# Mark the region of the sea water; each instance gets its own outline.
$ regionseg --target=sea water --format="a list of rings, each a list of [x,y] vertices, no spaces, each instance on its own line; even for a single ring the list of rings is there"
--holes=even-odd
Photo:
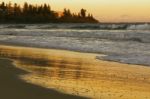
[[[0,43],[5,44],[9,44],[34,47],[50,48],[57,49],[61,49],[77,51],[95,53],[105,54],[108,56],[101,57],[97,56],[96,58],[98,59],[105,60],[122,62],[123,63],[136,64],[149,66],[150,64],[150,25],[148,24],[4,24],[6,25],[1,24],[0,27]]]

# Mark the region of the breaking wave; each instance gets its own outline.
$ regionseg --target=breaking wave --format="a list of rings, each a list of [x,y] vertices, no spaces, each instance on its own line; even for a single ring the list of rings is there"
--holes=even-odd
[[[1,30],[3,28],[11,28],[26,29],[88,29],[92,30],[90,29],[95,30],[150,30],[150,24],[147,23],[143,24],[81,24],[77,23],[79,24],[12,24],[2,25],[0,26]]]
[[[149,63],[150,57],[150,24],[27,24],[16,24],[10,25],[6,24],[4,25],[0,25],[0,43],[5,44],[10,44],[26,46],[48,48],[61,49],[79,51],[83,52],[98,53],[102,53],[107,55],[106,57],[102,57],[102,58],[97,57],[98,59],[102,59],[111,61],[115,61],[124,63],[135,64],[146,65],[150,66],[150,61]]]

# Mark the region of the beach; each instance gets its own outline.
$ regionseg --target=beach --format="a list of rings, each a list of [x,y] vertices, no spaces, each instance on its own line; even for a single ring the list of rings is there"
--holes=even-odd
[[[12,0],[2,0],[0,3],[0,99],[150,99],[150,16],[150,5],[150,0],[63,0]]]
[[[13,99],[23,99],[24,96],[26,99],[30,96],[34,97],[30,99],[45,99],[54,97],[54,99],[59,99],[64,97],[64,99],[82,98],[101,99],[150,99],[150,60],[150,44],[149,46],[150,41],[149,24],[81,24],[67,24],[61,23],[63,24],[0,24],[0,58],[2,71],[0,72],[3,80],[0,82],[2,87],[2,95],[5,99],[9,99],[9,97],[17,97]],[[9,79],[4,79],[3,75],[5,75]],[[6,68],[7,66],[12,68]]]
[[[0,96],[7,97],[4,99],[9,99],[9,97],[16,97],[13,99],[25,99],[29,96],[34,97],[31,99],[48,99],[54,97],[53,99],[59,99],[63,97],[66,99],[82,98],[75,96],[80,96],[95,99],[150,99],[150,68],[146,66],[126,64],[114,62],[105,61],[96,59],[97,54],[76,52],[63,50],[48,49],[34,48],[28,47],[12,46],[0,45],[0,56],[4,58],[8,58],[12,60],[12,61],[4,59],[0,59],[1,68],[2,82],[0,82],[2,87],[1,91],[2,95]],[[102,54],[98,56],[106,56]],[[6,76],[5,78],[2,76]],[[71,95],[64,95],[69,94]]]
[[[2,59],[1,57],[0,62],[0,98],[3,99],[87,99],[77,96],[69,95],[61,93],[57,91],[49,89],[35,85],[28,83],[25,82],[18,77],[20,75],[27,74],[27,72],[19,69],[14,66],[13,65],[11,60],[7,59]]]

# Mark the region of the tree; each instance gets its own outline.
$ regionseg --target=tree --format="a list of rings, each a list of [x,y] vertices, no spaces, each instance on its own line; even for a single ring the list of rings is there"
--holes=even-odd
[[[14,5],[14,16],[17,16],[18,14],[18,6],[16,2]]]
[[[12,3],[10,1],[7,5],[7,13],[10,14],[14,11],[13,10]]]
[[[0,10],[1,8],[4,12],[6,10],[6,6],[4,2],[3,1],[1,5],[0,6]]]
[[[80,12],[81,16],[82,17],[86,17],[86,10],[82,8]]]
[[[68,18],[72,16],[71,11],[70,10],[65,8],[63,12],[63,17]]]
[[[27,2],[25,2],[23,8],[23,13],[26,14],[28,13],[29,6]]]
[[[34,14],[33,10],[33,6],[30,4],[28,8],[28,12],[27,10],[28,15],[33,15]]]
[[[92,14],[88,14],[88,16],[86,16],[86,10],[82,8],[78,14],[74,13],[71,12],[70,9],[66,9],[66,7],[63,11],[63,13],[61,13],[51,10],[51,9],[50,5],[46,4],[42,5],[38,5],[28,4],[26,1],[22,7],[16,3],[12,4],[10,1],[8,4],[5,4],[3,1],[0,5],[0,22],[20,22],[27,23],[25,22],[33,23],[38,22],[36,23],[43,22],[68,22],[78,22],[76,23],[83,22],[98,22],[93,16]]]

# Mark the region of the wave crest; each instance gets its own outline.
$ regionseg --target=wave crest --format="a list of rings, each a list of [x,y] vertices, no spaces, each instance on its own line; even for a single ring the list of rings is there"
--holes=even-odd
[[[146,23],[148,24],[13,24],[5,25],[1,25],[0,28],[10,28],[25,29],[83,29],[87,30],[85,29],[94,30],[150,30],[150,24]]]

